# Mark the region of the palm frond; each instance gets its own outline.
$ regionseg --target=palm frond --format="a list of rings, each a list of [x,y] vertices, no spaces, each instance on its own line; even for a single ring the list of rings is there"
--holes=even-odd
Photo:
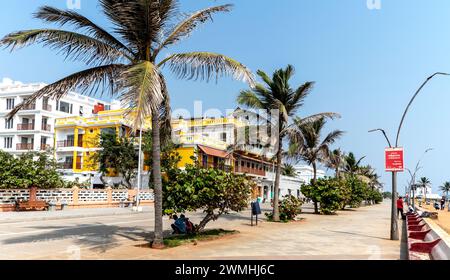
[[[71,10],[67,11],[48,6],[44,6],[39,9],[35,14],[36,18],[52,23],[57,23],[61,27],[62,27],[68,24],[73,26],[78,29],[84,29],[87,31],[87,35],[91,36],[106,43],[111,45],[118,49],[122,50],[124,54],[128,59],[132,60],[133,52],[121,42],[111,34],[82,15],[76,12]]]
[[[334,144],[337,140],[343,136],[344,132],[339,130],[335,130],[327,135],[325,139],[323,140],[322,145],[327,147],[330,145]]]
[[[243,92],[242,90],[237,99],[238,104],[246,106],[250,108],[257,109],[262,109],[264,108],[262,102],[254,92],[250,90],[244,90]]]
[[[121,102],[127,106],[128,106],[127,114],[133,122],[133,129],[138,130],[145,123],[146,119],[152,116],[152,112],[159,110],[164,97],[162,91],[162,82],[160,78],[160,74],[155,65],[148,61],[143,61],[132,66],[125,72],[121,78],[124,90],[120,97]]]
[[[0,40],[0,46],[5,46],[13,51],[13,50],[31,45],[31,44],[40,43],[53,49],[57,49],[61,53],[65,55],[67,59],[84,62],[89,65],[94,64],[100,64],[104,63],[109,64],[116,62],[122,57],[127,56],[122,51],[117,49],[106,43],[91,37],[79,33],[54,29],[36,29],[30,30],[21,31],[9,34]]]
[[[103,92],[107,92],[112,95],[121,89],[121,84],[115,81],[118,79],[127,68],[127,66],[122,64],[113,64],[111,65],[99,66],[81,71],[68,76],[56,82],[46,86],[35,93],[25,101],[17,106],[8,114],[8,118],[12,117],[25,107],[36,102],[36,100],[45,97],[58,100],[59,99],[71,91],[76,89],[79,93],[90,95],[98,95],[98,91],[100,88]]]
[[[205,52],[193,52],[189,53],[175,54],[170,56],[159,63],[158,67],[162,67],[168,64],[168,65],[178,78],[183,79],[204,80],[209,81],[214,76],[218,79],[219,77],[228,76],[237,80],[241,80],[247,83],[252,87],[256,84],[252,72],[239,62],[233,59],[220,54]]]
[[[212,20],[212,15],[219,12],[230,12],[233,5],[228,4],[209,8],[198,11],[189,16],[177,25],[174,28],[167,37],[155,51],[154,54],[154,58],[156,58],[160,51],[164,48],[170,45],[175,44],[179,41],[189,36],[193,30],[195,30],[199,25],[208,21],[208,20]]]

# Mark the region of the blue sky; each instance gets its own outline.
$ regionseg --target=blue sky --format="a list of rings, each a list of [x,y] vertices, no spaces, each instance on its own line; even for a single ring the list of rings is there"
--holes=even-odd
[[[235,4],[233,12],[216,16],[214,22],[203,26],[188,39],[169,51],[211,51],[226,54],[242,62],[254,71],[260,69],[269,72],[292,63],[298,70],[291,84],[298,85],[305,81],[317,81],[315,89],[300,112],[301,116],[326,111],[339,112],[343,117],[339,120],[330,122],[326,129],[340,129],[346,131],[345,137],[335,145],[346,151],[353,151],[358,156],[368,156],[364,162],[373,165],[383,177],[386,189],[390,189],[390,175],[384,172],[384,149],[386,144],[381,135],[367,133],[369,129],[381,127],[386,129],[392,139],[408,100],[425,78],[437,71],[450,72],[450,1],[444,0],[421,1],[417,0],[381,0],[381,10],[369,10],[365,0],[231,0],[227,1],[195,0],[182,0],[182,10],[187,12],[213,5],[228,3]],[[406,167],[413,168],[425,149],[434,148],[422,161],[424,167],[418,175],[430,177],[435,191],[445,181],[450,179],[447,157],[450,153],[448,121],[450,117],[450,77],[438,77],[430,83],[416,101],[406,121],[399,143],[405,148]],[[65,61],[53,51],[37,46],[11,53],[0,49],[0,77],[7,77],[25,82],[50,82],[84,68],[81,64]],[[246,88],[245,84],[226,79],[208,84],[199,82],[177,80],[168,78],[173,108],[185,108],[192,110],[194,101],[201,100],[204,108],[217,108],[224,111],[236,107],[235,99],[240,90]],[[17,0],[1,6],[0,15],[0,36],[17,30],[44,26],[39,22],[30,16],[40,5],[49,5],[66,8],[66,0]],[[95,0],[81,0],[81,12],[101,24],[107,24]],[[403,192],[408,174],[399,174],[399,187]]]

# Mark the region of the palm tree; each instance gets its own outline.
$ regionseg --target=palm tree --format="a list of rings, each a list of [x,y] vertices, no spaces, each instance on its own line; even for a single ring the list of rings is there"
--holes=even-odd
[[[7,35],[0,41],[0,45],[8,47],[12,50],[38,43],[57,50],[71,60],[83,62],[87,65],[88,69],[72,74],[53,83],[36,92],[26,101],[15,108],[9,115],[11,117],[24,107],[43,97],[58,99],[72,90],[91,95],[96,94],[98,90],[117,98],[128,107],[127,113],[132,121],[135,130],[141,130],[145,119],[152,118],[153,147],[152,151],[153,163],[152,167],[155,196],[155,237],[153,243],[154,247],[163,247],[162,200],[162,192],[160,148],[162,136],[167,135],[170,128],[170,113],[169,96],[162,68],[166,66],[180,79],[199,79],[208,81],[214,77],[228,76],[245,81],[253,85],[253,75],[247,68],[235,60],[220,54],[205,52],[193,52],[173,54],[160,59],[164,50],[186,38],[200,25],[206,22],[216,13],[231,11],[232,5],[225,5],[207,8],[186,16],[180,13],[177,0],[99,0],[102,11],[114,28],[110,31],[101,27],[82,15],[72,10],[63,10],[46,6],[39,9],[35,17],[48,23],[57,24],[60,28],[53,29],[37,29],[21,31]],[[61,29],[68,26],[72,27],[72,31]]]
[[[328,151],[328,156],[326,161],[325,162],[326,167],[335,171],[335,176],[336,178],[340,178],[340,172],[345,160],[343,152],[339,149],[336,149],[332,151]]]
[[[297,172],[294,166],[290,164],[286,164],[286,162],[283,166],[282,173],[282,175],[289,177],[295,177],[297,176]]]
[[[284,69],[280,69],[274,72],[272,79],[264,72],[260,70],[257,73],[266,85],[256,84],[254,88],[250,90],[246,90],[242,91],[237,99],[238,103],[253,109],[259,109],[271,113],[267,119],[270,124],[277,129],[276,135],[272,135],[272,139],[276,148],[276,170],[273,207],[273,217],[274,221],[279,221],[279,190],[282,165],[283,147],[283,140],[288,133],[289,125],[289,120],[296,115],[297,111],[303,106],[305,98],[307,97],[313,88],[314,82],[307,82],[303,84],[296,89],[291,88],[289,82],[295,71],[293,65],[289,65]],[[337,114],[331,113],[322,113],[304,119],[305,122],[312,121],[322,117],[328,117],[332,118],[337,116]],[[277,113],[273,114],[274,110]]]
[[[426,204],[426,198],[427,188],[429,184],[431,184],[430,180],[428,178],[424,177],[422,177],[419,181],[420,188],[421,187],[424,191],[424,198]]]
[[[363,159],[364,161],[365,157],[363,157],[358,160],[356,158],[354,154],[355,153],[350,152],[346,157],[345,155],[344,172],[345,173],[350,175],[354,175],[356,174],[360,171],[361,167],[360,165]]]
[[[448,203],[449,199],[448,194],[450,191],[450,182],[445,182],[442,187],[441,185],[440,188],[446,195],[446,200]]]
[[[330,133],[321,142],[321,136],[322,130],[326,122],[324,118],[321,118],[313,122],[304,123],[301,119],[297,119],[294,121],[295,127],[290,135],[291,141],[288,155],[292,158],[299,160],[303,160],[313,167],[313,176],[312,185],[315,186],[317,181],[317,163],[325,163],[329,157],[328,153],[331,145],[343,135],[343,132],[339,130],[334,131]],[[314,201],[315,214],[319,214],[318,206],[318,202]]]

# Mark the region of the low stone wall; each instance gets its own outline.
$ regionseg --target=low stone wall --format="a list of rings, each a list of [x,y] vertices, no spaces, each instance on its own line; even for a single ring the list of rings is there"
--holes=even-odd
[[[68,208],[90,208],[113,207],[118,207],[121,201],[133,199],[137,194],[137,190],[114,190],[110,188],[102,190],[88,190],[76,188],[71,189],[58,189],[46,190],[38,189],[36,192],[36,196],[37,200],[49,202],[56,202],[57,206],[60,206],[62,202],[66,202]],[[16,200],[30,200],[30,190],[23,190],[0,190],[0,212],[10,211],[14,211],[14,204]],[[153,203],[154,199],[153,191],[146,190],[139,193],[141,205],[149,205]]]

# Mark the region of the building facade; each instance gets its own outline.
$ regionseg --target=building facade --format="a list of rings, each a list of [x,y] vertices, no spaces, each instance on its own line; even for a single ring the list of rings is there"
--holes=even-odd
[[[38,100],[34,103],[20,111],[12,119],[8,119],[6,116],[14,107],[27,100],[33,94],[47,85],[42,83],[30,84],[25,84],[8,79],[4,79],[0,84],[0,149],[13,154],[19,154],[31,151],[39,151],[52,150],[55,146],[55,123],[57,119],[72,116],[84,117],[94,115],[99,108],[108,109],[113,105],[102,101],[71,92],[59,100],[54,100],[47,98],[43,98]]]

